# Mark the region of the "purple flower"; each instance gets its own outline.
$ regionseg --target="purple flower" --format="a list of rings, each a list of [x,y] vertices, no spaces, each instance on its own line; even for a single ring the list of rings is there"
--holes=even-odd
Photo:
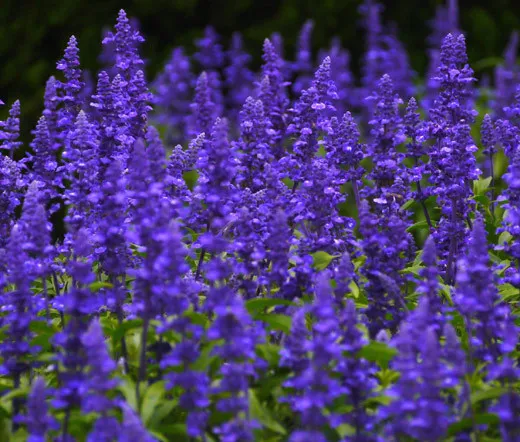
[[[405,314],[405,305],[402,292],[398,287],[404,283],[404,278],[399,272],[404,268],[406,261],[406,256],[410,254],[412,246],[412,238],[406,230],[407,226],[399,216],[390,213],[380,219],[370,212],[368,204],[363,200],[360,209],[360,218],[359,229],[362,236],[361,247],[364,254],[367,258],[360,272],[368,279],[365,285],[367,297],[369,302],[366,314],[371,337],[375,337],[380,330],[388,328],[394,332]]]
[[[400,352],[393,362],[393,368],[400,373],[400,377],[389,393],[395,398],[390,404],[379,411],[379,418],[386,420],[384,431],[386,437],[398,440],[404,437],[412,437],[418,440],[430,441],[434,442],[442,439],[445,435],[449,424],[452,419],[449,408],[442,395],[442,390],[444,386],[443,371],[443,364],[437,335],[433,329],[429,328],[423,332],[424,343],[419,360],[414,350],[416,342],[415,337],[411,332],[412,325],[407,323],[401,330],[395,342],[396,347]]]
[[[303,24],[298,37],[296,59],[292,66],[292,72],[296,75],[296,79],[293,84],[292,90],[295,95],[299,95],[303,90],[308,88],[312,80],[312,73],[314,66],[312,56],[311,39],[314,23],[312,20],[308,20]]]
[[[58,189],[61,184],[61,178],[58,173],[58,162],[45,116],[43,116],[39,119],[34,135],[34,139],[31,145],[33,154],[28,157],[32,162],[32,178],[39,181],[43,184],[45,197],[45,203],[58,196]]]
[[[206,308],[215,315],[215,319],[207,331],[207,338],[211,341],[217,341],[222,340],[223,343],[218,345],[213,349],[213,353],[221,358],[222,364],[219,371],[220,383],[211,390],[215,394],[227,394],[216,401],[216,407],[218,411],[231,414],[231,420],[215,428],[215,433],[224,435],[239,428],[241,436],[237,439],[226,436],[226,440],[253,440],[252,430],[256,424],[247,418],[242,417],[243,413],[248,415],[249,411],[248,391],[250,381],[256,374],[256,361],[255,346],[261,342],[263,333],[250,317],[246,309],[242,298],[226,288],[212,288],[208,294]]]
[[[178,143],[183,141],[186,134],[192,93],[192,85],[194,81],[190,66],[190,60],[184,53],[183,47],[173,49],[170,59],[166,64],[163,71],[158,75],[153,84],[155,91],[152,101],[156,107],[156,112],[153,120],[162,125],[165,125],[167,129],[167,140],[174,143]]]
[[[74,125],[74,130],[69,133],[66,147],[63,153],[64,165],[62,169],[64,178],[70,180],[70,187],[65,190],[64,195],[65,202],[69,205],[69,210],[65,219],[72,233],[89,226],[89,219],[92,215],[93,205],[96,201],[95,187],[97,183],[96,153],[98,145],[97,132],[84,111],[80,111]]]
[[[325,58],[317,71],[310,87],[302,92],[301,96],[291,110],[292,116],[291,122],[287,128],[287,133],[294,136],[293,153],[285,157],[281,163],[281,167],[285,167],[290,178],[297,183],[311,177],[312,169],[311,165],[318,148],[318,130],[326,132],[330,125],[328,115],[335,109],[331,101],[337,99],[336,87],[330,77],[330,58]]]
[[[405,220],[407,212],[399,210],[403,202],[407,200],[408,182],[407,170],[403,163],[404,155],[397,150],[397,146],[405,140],[404,130],[398,108],[402,102],[395,91],[391,78],[385,74],[381,78],[377,85],[377,91],[369,98],[375,102],[373,117],[369,122],[371,128],[370,132],[371,140],[368,146],[368,153],[371,157],[374,167],[367,177],[374,180],[374,188],[365,187],[360,194],[374,202],[376,208],[376,212],[384,214],[391,213],[397,214]]]
[[[261,100],[256,100],[252,97],[248,97],[240,113],[240,128],[241,136],[236,145],[242,152],[240,156],[240,163],[241,175],[239,179],[242,185],[254,192],[259,190],[265,187],[265,170],[268,164],[273,161],[273,157],[270,146],[271,136],[272,134],[270,121],[266,117],[264,111],[264,106]]]
[[[338,95],[338,99],[335,105],[338,110],[338,112],[342,114],[359,106],[359,97],[354,82],[354,77],[350,69],[350,52],[341,47],[340,38],[333,38],[329,50],[320,54],[318,59],[323,59],[328,56],[331,60],[331,78],[334,82],[336,86]]]
[[[282,69],[282,61],[279,54],[269,39],[265,39],[263,46],[263,63],[261,71],[261,80],[259,84],[259,88],[258,97],[264,105],[265,116],[271,121],[274,139],[273,153],[278,160],[283,154],[284,150],[281,141],[285,134],[286,126],[286,114],[288,103],[286,88],[288,84],[284,80]]]
[[[220,70],[219,69],[224,66],[225,56],[221,43],[220,45],[220,37],[212,26],[206,26],[203,37],[194,41],[198,51],[194,54],[194,58],[200,65],[203,70],[212,71]]]
[[[519,207],[520,201],[520,150],[517,150],[512,158],[508,168],[507,173],[503,175],[503,179],[508,185],[504,192],[504,196],[507,202],[504,207],[507,211],[503,221],[503,230],[507,232],[511,235],[510,243],[498,244],[499,248],[504,249],[508,252],[517,263],[520,262],[520,211]],[[520,283],[520,273],[517,265],[510,267],[507,272],[507,281],[519,287]]]
[[[504,117],[504,109],[513,105],[517,85],[519,78],[519,71],[516,63],[519,41],[519,35],[516,30],[511,33],[509,41],[504,52],[504,62],[496,67],[494,72],[495,86],[495,95],[493,103],[493,108],[494,112],[497,117]]]
[[[82,72],[80,68],[79,51],[75,37],[71,35],[63,58],[57,64],[57,69],[63,72],[65,82],[60,82],[59,84],[62,94],[58,95],[57,100],[63,105],[58,111],[58,126],[66,138],[68,132],[72,131],[77,116],[82,107],[80,100],[80,95],[84,85],[82,77]]]
[[[478,360],[491,364],[497,363],[502,356],[510,353],[516,348],[518,330],[508,304],[501,302],[496,286],[494,277],[489,267],[488,250],[484,225],[482,219],[477,218],[474,223],[468,246],[467,254],[458,262],[457,284],[454,299],[457,309],[464,318],[469,340],[470,363],[476,364]]]
[[[115,387],[118,383],[115,379],[111,379],[111,375],[116,370],[116,365],[108,353],[104,335],[99,320],[93,319],[87,330],[81,337],[81,344],[83,345],[88,362],[88,367],[86,371],[85,393],[82,399],[82,410],[86,413],[94,412],[101,413],[105,413],[113,408],[115,404],[112,400],[107,397],[107,393]]]
[[[120,442],[156,442],[156,439],[149,434],[143,425],[137,413],[127,404],[123,402],[122,406],[123,412],[123,420],[118,437]]]
[[[0,141],[2,141],[1,148],[6,150],[10,158],[12,159],[16,150],[22,145],[22,142],[18,141],[20,134],[20,101],[16,100],[12,105],[9,111],[9,116],[5,122],[0,122]]]
[[[0,346],[0,353],[2,357],[2,363],[0,370],[4,375],[12,376],[17,389],[20,385],[20,376],[31,367],[29,357],[38,350],[31,342],[34,335],[30,328],[31,322],[37,320],[37,313],[43,305],[31,292],[31,264],[28,253],[24,248],[25,239],[24,234],[19,225],[14,225],[11,232],[6,248],[5,257],[7,268],[6,276],[7,282],[12,285],[7,292],[2,295],[2,309],[5,313],[0,324],[6,328],[6,336]]]
[[[114,53],[114,71],[122,76],[125,82],[129,82],[134,77],[138,70],[142,69],[144,62],[139,56],[138,47],[144,40],[144,39],[128,18],[125,11],[121,9],[118,14],[117,22],[115,26],[115,33],[109,32],[104,36],[103,43],[104,46],[113,45]]]
[[[251,95],[253,86],[254,74],[248,67],[251,57],[249,54],[244,51],[242,37],[240,33],[236,32],[232,34],[231,46],[227,53],[228,64],[224,70],[225,78],[224,84],[228,88],[227,99],[227,106],[233,115],[237,115],[239,110],[244,103],[247,97]]]
[[[430,163],[428,167],[430,174],[430,180],[434,187],[432,191],[437,197],[437,201],[441,209],[441,218],[434,234],[441,265],[445,272],[445,281],[452,285],[455,275],[455,263],[460,254],[467,231],[466,222],[473,204],[469,199],[472,194],[471,182],[479,177],[480,172],[476,165],[474,153],[477,149],[470,133],[470,125],[474,120],[475,112],[471,106],[473,71],[467,64],[467,58],[464,36],[448,34],[444,40],[441,52],[441,62],[438,68],[436,78],[440,83],[440,92],[430,112],[429,132],[434,141],[430,151]]]
[[[47,439],[47,434],[49,430],[56,429],[57,423],[53,417],[49,413],[47,402],[47,397],[48,393],[44,379],[38,376],[33,382],[33,384],[27,400],[27,415],[23,417],[23,421],[27,425],[28,437],[27,442],[45,442]]]
[[[194,101],[191,105],[192,114],[191,135],[197,135],[201,133],[209,134],[217,115],[216,108],[211,96],[212,94],[208,80],[208,76],[206,72],[202,72],[198,79],[196,84]]]

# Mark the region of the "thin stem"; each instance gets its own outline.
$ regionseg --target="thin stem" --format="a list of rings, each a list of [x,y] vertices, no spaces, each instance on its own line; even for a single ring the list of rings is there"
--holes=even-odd
[[[495,197],[494,192],[495,181],[494,170],[493,153],[491,149],[489,153],[490,170],[491,184],[490,182],[491,192],[491,212],[494,217],[494,201]]]
[[[197,265],[195,277],[195,280],[198,280],[199,278],[200,277],[202,264],[206,253],[205,249],[203,248],[201,251]]]
[[[450,237],[449,253],[447,262],[446,277],[446,282],[449,286],[453,284],[454,270],[455,251],[456,245],[455,236],[452,231]],[[454,200],[452,200],[452,206],[451,221],[453,226],[455,224],[456,212],[455,214],[456,209]]]
[[[124,334],[121,338],[121,346],[123,361],[125,372],[127,374],[129,373],[128,354],[128,352],[126,342]],[[123,323],[123,314],[122,310],[119,306],[118,309],[117,315],[118,319],[118,323],[121,327]]]
[[[70,416],[70,409],[68,406],[66,412],[64,419],[63,425],[62,440],[66,441],[66,436],[68,432],[68,427]]]
[[[19,416],[21,405],[19,396],[12,399],[12,405],[13,409],[12,413],[13,417]],[[20,386],[20,373],[16,373],[14,376],[13,381],[14,385],[14,389],[18,389]],[[13,422],[13,431],[17,430],[19,426],[15,419]]]
[[[358,212],[361,205],[361,201],[359,191],[358,184],[356,179],[353,179],[352,182],[353,191],[356,204]]]
[[[45,277],[42,277],[43,292],[46,306],[45,304],[46,316],[47,322],[50,322],[50,309],[49,305],[50,303],[48,295],[47,282]]]
[[[140,383],[145,379],[146,375],[146,355],[147,341],[149,325],[149,319],[145,318],[143,322],[143,326],[141,338],[140,360],[139,367],[138,380],[136,386],[136,395],[138,404],[140,400]]]
[[[56,272],[53,271],[52,275],[53,279],[54,289],[55,287],[55,293],[57,297],[60,296],[60,288]],[[60,310],[59,312],[61,321],[62,328],[66,327],[65,326],[65,322],[64,315],[63,311]]]
[[[422,190],[420,182],[417,182],[417,188],[418,192],[419,202],[422,208],[425,218],[430,229],[431,231],[433,228],[430,216],[427,208],[423,198],[422,197]]]
[[[422,195],[422,189],[420,181],[418,181],[417,184],[417,190],[419,202],[423,210],[424,215],[428,225],[430,229],[430,231],[433,229],[431,219],[423,198]],[[418,159],[419,158],[415,157],[415,164],[417,167],[418,163]]]

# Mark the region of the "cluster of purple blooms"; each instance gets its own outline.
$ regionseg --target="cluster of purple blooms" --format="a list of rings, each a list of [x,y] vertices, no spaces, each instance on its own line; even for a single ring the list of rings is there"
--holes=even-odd
[[[144,41],[135,23],[120,11],[114,31],[105,33],[101,60],[106,68],[98,73],[95,86],[80,66],[78,43],[72,36],[44,94],[44,109],[26,149],[20,141],[20,102],[12,103],[7,120],[0,122],[0,326],[0,400],[5,440],[110,441],[353,441],[520,440],[520,400],[518,359],[520,264],[520,73],[515,61],[519,37],[515,32],[495,73],[495,89],[482,120],[476,110],[476,79],[467,59],[465,37],[458,27],[456,2],[439,8],[430,42],[430,67],[424,90],[419,88],[395,29],[381,22],[381,3],[365,0],[361,9],[367,44],[359,84],[349,70],[350,55],[336,39],[315,64],[311,48],[313,21],[303,24],[294,61],[284,59],[282,38],[277,33],[264,41],[261,71],[253,72],[240,34],[234,34],[227,50],[214,29],[207,28],[191,56],[178,47],[154,82],[147,83],[139,47]],[[49,220],[62,218],[67,230],[62,239]]]

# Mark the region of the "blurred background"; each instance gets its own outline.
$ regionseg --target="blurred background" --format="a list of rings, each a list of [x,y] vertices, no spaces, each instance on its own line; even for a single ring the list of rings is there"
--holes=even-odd
[[[123,6],[129,16],[138,19],[140,29],[147,41],[143,46],[143,54],[147,61],[147,77],[152,80],[162,67],[174,46],[184,46],[192,54],[194,39],[201,37],[205,25],[212,24],[222,37],[225,47],[233,31],[242,31],[246,47],[253,56],[253,68],[259,65],[263,39],[276,31],[282,33],[286,58],[292,59],[300,27],[306,19],[312,18],[315,22],[312,41],[315,56],[319,48],[327,47],[332,36],[340,36],[343,45],[351,51],[353,72],[359,72],[359,60],[365,45],[358,10],[361,0],[286,0],[280,1],[228,0],[132,0],[123,2],[111,0],[0,0],[0,98],[9,106],[18,97],[22,105],[22,132],[25,140],[41,112],[43,91],[47,78],[55,73],[56,61],[60,59],[70,35],[74,34],[79,42],[82,68],[97,72],[103,30],[113,26],[119,9]],[[466,35],[470,61],[479,77],[492,70],[502,53],[512,31],[520,28],[520,2],[516,0],[468,0],[459,2],[460,26]],[[396,23],[398,35],[408,51],[413,68],[422,76],[427,68],[427,38],[430,31],[429,23],[434,16],[436,6],[443,2],[432,0],[395,0],[391,2],[381,1],[385,6],[383,21]],[[6,116],[8,106],[0,108],[0,119]]]

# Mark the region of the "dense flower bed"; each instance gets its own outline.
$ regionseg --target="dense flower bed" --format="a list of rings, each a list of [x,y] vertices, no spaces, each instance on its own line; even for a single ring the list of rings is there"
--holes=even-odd
[[[381,5],[367,0],[362,6],[367,46],[360,83],[349,72],[349,55],[337,40],[319,55],[318,67],[310,50],[312,21],[303,26],[295,61],[284,60],[281,36],[265,39],[261,72],[252,72],[238,33],[224,51],[214,30],[208,28],[192,57],[177,47],[157,79],[148,85],[138,47],[145,41],[122,10],[114,31],[105,35],[97,85],[92,85],[80,68],[78,44],[73,36],[46,87],[44,110],[27,149],[19,141],[20,102],[12,103],[8,119],[1,122],[0,262],[1,312],[0,440],[29,441],[353,441],[520,441],[520,402],[518,356],[518,302],[520,298],[520,94],[516,34],[496,71],[494,88],[477,87],[453,6],[439,9],[430,43],[431,70],[422,88],[414,78],[402,43],[380,20]],[[50,221],[64,220],[66,232],[62,239],[53,232]]]

